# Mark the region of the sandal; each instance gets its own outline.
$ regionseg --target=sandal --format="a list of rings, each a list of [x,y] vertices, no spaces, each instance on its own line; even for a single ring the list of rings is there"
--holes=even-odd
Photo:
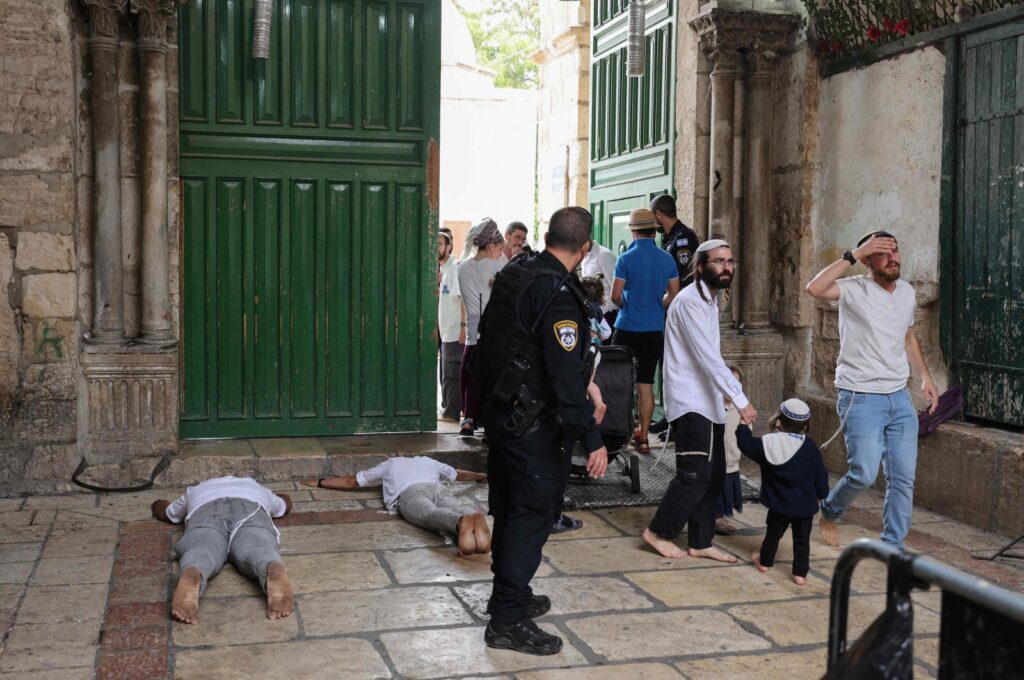
[[[475,431],[474,422],[470,419],[464,419],[460,427],[459,435],[466,437],[472,437],[475,435]]]
[[[550,533],[563,533],[580,529],[583,525],[583,521],[566,515],[562,514],[555,523]]]
[[[634,436],[634,447],[637,453],[645,455],[650,455],[651,451],[648,439],[646,438],[641,438],[637,435],[638,436]]]

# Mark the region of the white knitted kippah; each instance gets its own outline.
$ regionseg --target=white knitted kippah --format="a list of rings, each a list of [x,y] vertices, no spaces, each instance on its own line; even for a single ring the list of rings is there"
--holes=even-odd
[[[810,416],[810,410],[808,405],[803,401],[797,398],[791,398],[781,403],[780,412],[791,420],[800,422],[809,420]]]
[[[731,247],[727,241],[720,239],[711,239],[701,244],[696,251],[698,253],[704,252],[721,247]]]

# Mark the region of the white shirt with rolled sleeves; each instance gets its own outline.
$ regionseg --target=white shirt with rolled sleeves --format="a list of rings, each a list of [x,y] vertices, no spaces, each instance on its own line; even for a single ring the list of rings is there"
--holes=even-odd
[[[603,275],[602,279],[604,303],[601,308],[602,314],[618,308],[611,300],[611,296],[616,260],[615,254],[607,248],[595,242],[581,264],[582,277],[594,277],[599,273]]]
[[[860,275],[837,280],[840,294],[838,302],[840,347],[835,375],[836,388],[862,393],[889,394],[905,389],[910,375],[910,367],[906,352],[906,335],[909,328],[914,325],[915,295],[913,287],[903,280],[897,280],[895,289],[891,294],[876,283],[870,276]]]
[[[461,328],[461,293],[457,271],[457,263],[453,257],[449,257],[441,267],[441,279],[439,287],[438,314],[438,321],[441,341],[445,343],[458,342]]]
[[[707,286],[698,281],[686,287],[674,298],[667,312],[664,342],[664,366],[663,377],[666,418],[671,422],[688,412],[698,413],[715,423],[724,424],[726,420],[726,411],[722,395],[729,397],[738,410],[750,404],[740,385],[721,356],[719,322],[717,300],[710,296]],[[702,299],[697,286],[701,286],[710,300]]]
[[[231,476],[225,476],[208,480],[187,488],[184,494],[168,506],[166,513],[168,519],[173,523],[180,523],[189,519],[196,510],[211,502],[225,498],[239,498],[254,502],[267,512],[271,518],[280,518],[287,512],[286,501],[251,478],[239,478]]]
[[[385,507],[392,512],[401,493],[414,484],[439,484],[442,478],[452,482],[456,479],[457,471],[450,466],[425,456],[418,456],[409,458],[401,457],[391,458],[370,469],[358,472],[355,478],[360,487],[370,486],[379,481],[383,486],[383,495]]]

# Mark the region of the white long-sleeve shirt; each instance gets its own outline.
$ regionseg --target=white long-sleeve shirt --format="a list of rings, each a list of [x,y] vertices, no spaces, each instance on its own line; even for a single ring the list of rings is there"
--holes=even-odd
[[[380,482],[383,486],[383,495],[385,506],[389,511],[393,509],[401,493],[414,484],[430,484],[439,485],[442,479],[454,482],[458,473],[453,467],[425,456],[417,456],[412,458],[400,457],[391,458],[370,469],[358,472],[356,476],[357,483],[361,488]]]
[[[610,250],[595,242],[581,264],[582,277],[595,276],[599,273],[603,275],[602,285],[604,302],[601,307],[602,314],[612,310],[618,307],[612,302],[611,297],[616,259],[615,254]]]
[[[682,290],[674,299],[669,307],[666,320],[663,381],[666,417],[670,422],[689,412],[695,412],[716,423],[725,424],[726,416],[723,395],[729,397],[739,410],[750,404],[740,385],[728,368],[721,354],[717,301],[702,282],[697,281]],[[701,297],[698,286],[702,287],[707,300]]]

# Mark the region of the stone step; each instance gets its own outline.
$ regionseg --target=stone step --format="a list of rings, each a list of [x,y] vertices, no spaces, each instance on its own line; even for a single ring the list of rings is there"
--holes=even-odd
[[[188,441],[181,443],[169,466],[155,480],[156,486],[178,487],[197,483],[209,478],[228,475],[249,476],[263,483],[279,482],[351,474],[374,466],[390,457],[428,456],[462,470],[485,471],[487,446],[478,438],[463,438],[455,434],[429,433],[361,435],[339,437],[311,437]],[[137,457],[123,465],[91,464],[81,478],[85,481],[99,486],[121,487],[134,485],[148,479],[160,458],[155,456]],[[71,484],[50,482],[43,488],[31,488],[31,492],[63,492],[77,490]]]

